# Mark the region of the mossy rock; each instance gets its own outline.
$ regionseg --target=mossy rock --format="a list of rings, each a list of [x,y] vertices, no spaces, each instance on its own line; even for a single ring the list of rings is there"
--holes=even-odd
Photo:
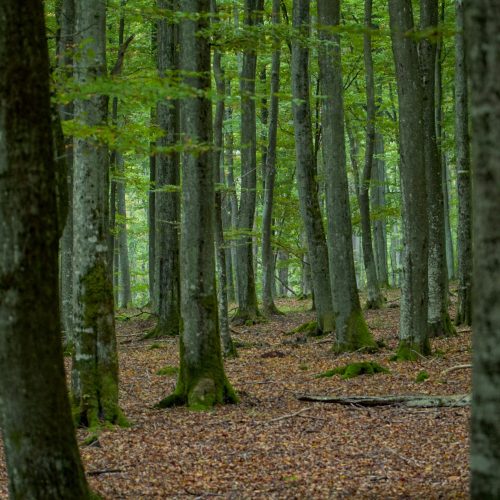
[[[316,378],[322,378],[331,377],[335,375],[341,375],[342,380],[348,379],[363,375],[373,375],[379,373],[390,373],[389,369],[382,366],[375,362],[370,361],[368,362],[356,362],[326,371],[317,375]]]
[[[173,376],[178,374],[179,370],[180,369],[176,366],[169,366],[167,365],[156,372],[157,375],[164,376]]]
[[[423,370],[417,374],[415,381],[417,383],[421,383],[425,381],[430,378],[430,376],[427,371]]]
[[[291,331],[286,333],[285,335],[290,336],[300,333],[308,336],[312,336],[316,337],[321,335],[321,331],[318,329],[318,325],[317,321],[310,321],[300,325]]]

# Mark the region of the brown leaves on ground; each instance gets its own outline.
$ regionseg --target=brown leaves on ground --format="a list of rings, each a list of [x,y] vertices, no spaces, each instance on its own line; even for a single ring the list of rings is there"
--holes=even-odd
[[[151,321],[134,319],[119,325],[121,376],[121,406],[132,424],[130,428],[103,431],[97,444],[81,448],[90,484],[105,499],[131,498],[310,498],[413,498],[417,499],[464,498],[468,497],[468,408],[409,409],[398,407],[365,408],[296,401],[296,395],[305,393],[323,395],[458,394],[470,392],[470,369],[462,369],[441,375],[446,368],[470,362],[470,331],[462,330],[456,338],[433,340],[433,348],[437,355],[414,362],[391,362],[390,358],[396,348],[399,309],[387,307],[381,311],[366,311],[367,320],[377,340],[383,340],[388,347],[375,354],[356,353],[334,356],[330,351],[331,343],[327,337],[295,345],[282,342],[290,336],[283,335],[300,324],[313,318],[308,302],[289,299],[277,303],[288,313],[255,326],[235,328],[234,335],[243,345],[238,359],[225,361],[228,377],[241,396],[241,404],[216,408],[208,413],[191,412],[183,408],[156,410],[152,406],[172,391],[175,385],[175,375],[157,375],[158,369],[178,365],[177,339],[141,342],[141,334],[152,325]],[[314,375],[343,364],[365,360],[375,361],[389,368],[392,373],[343,380],[338,376],[317,379]],[[3,458],[0,467],[0,493],[6,495],[6,476]],[[421,383],[414,381],[421,370],[429,373],[429,379]],[[86,433],[79,429],[78,436],[82,443]]]

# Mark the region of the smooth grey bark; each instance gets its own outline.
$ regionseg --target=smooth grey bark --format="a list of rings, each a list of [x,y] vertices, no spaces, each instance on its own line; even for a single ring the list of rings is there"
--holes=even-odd
[[[265,315],[272,315],[279,312],[274,302],[273,294],[275,279],[275,273],[274,256],[272,248],[272,225],[273,217],[274,189],[276,173],[277,139],[279,108],[280,70],[281,52],[279,37],[273,37],[273,50],[271,68],[271,79],[268,142],[264,175],[264,193],[262,223],[262,306]],[[280,0],[273,0],[272,7],[272,20],[273,26],[278,26],[280,22]]]
[[[403,226],[403,261],[401,283],[401,294],[400,322],[398,358],[416,358],[417,353],[425,355],[430,353],[427,322],[428,314],[427,258],[428,254],[428,225],[427,202],[425,179],[425,167],[422,98],[422,82],[417,49],[417,43],[411,33],[414,29],[413,13],[411,0],[389,0],[389,8],[392,45],[396,69],[399,107],[400,173],[401,177]]]
[[[464,4],[467,63],[471,88],[472,155],[473,245],[473,302],[472,306],[473,344],[473,393],[471,427],[471,498],[475,500],[500,498],[500,398],[499,386],[500,376],[500,167],[498,147],[500,140],[500,107],[498,99],[500,92],[500,81],[498,77],[500,68],[500,4],[495,0],[466,0]]]
[[[1,424],[9,484],[9,498],[89,499],[90,495],[77,447],[65,380],[59,312],[59,295],[58,242],[61,230],[58,214],[56,187],[58,175],[53,146],[49,82],[49,58],[45,31],[42,1],[31,0],[21,3],[7,0],[0,3],[0,238],[2,244],[0,263],[0,400]]]
[[[385,142],[382,134],[376,132],[375,139],[375,162],[370,190],[370,200],[373,211],[373,233],[375,257],[379,286],[386,287],[389,285],[388,271],[387,246],[387,234],[385,210],[386,208],[386,179],[385,150]]]
[[[336,351],[348,351],[376,345],[363,317],[357,288],[352,243],[352,227],[350,209],[346,163],[343,93],[343,82],[341,60],[340,38],[338,34],[333,34],[332,29],[340,25],[340,0],[317,0],[320,44],[319,61],[321,88],[324,96],[322,111],[323,145],[323,154],[325,169],[328,224],[328,236],[331,280],[336,326]],[[368,204],[368,192],[366,188],[366,200]],[[371,234],[369,237],[371,246]]]
[[[182,184],[181,268],[182,310],[183,327],[180,337],[180,369],[175,392],[160,402],[159,407],[186,405],[194,409],[210,409],[214,404],[236,402],[237,398],[225,375],[222,359],[218,317],[218,310],[215,277],[215,243],[214,239],[215,221],[215,193],[214,189],[215,169],[213,151],[204,148],[193,151],[193,144],[209,145],[212,138],[212,118],[211,101],[207,95],[210,91],[210,41],[206,32],[209,25],[210,0],[180,0],[180,9],[184,14],[179,28],[180,66],[183,76],[183,83],[198,91],[196,96],[183,98],[180,103],[181,119],[181,136],[186,146],[183,153]]]
[[[109,260],[108,246],[109,221],[108,217],[109,163],[108,148],[95,138],[74,138],[74,317],[75,349],[72,368],[72,392],[76,417],[79,424],[91,427],[99,426],[102,422],[124,423],[118,404],[118,361],[115,330],[113,289]],[[75,62],[75,79],[78,84],[87,84],[106,74],[106,5],[100,0],[75,0],[76,20],[75,42],[77,46],[84,46]],[[108,98],[102,95],[93,95],[86,99],[75,100],[75,119],[87,127],[106,125]]]
[[[380,290],[373,247],[370,202],[370,187],[376,165],[374,156],[375,152],[376,124],[376,107],[375,90],[371,35],[372,25],[372,0],[365,0],[365,7],[364,22],[365,30],[363,38],[363,49],[365,72],[366,104],[367,113],[366,118],[365,151],[365,159],[362,177],[359,190],[359,203],[361,219],[363,254],[363,260],[367,278],[367,299],[366,308],[371,309],[379,309],[384,302],[384,298]]]
[[[446,259],[444,202],[442,178],[442,166],[437,143],[435,114],[436,104],[435,94],[436,56],[436,43],[428,37],[424,37],[420,42],[419,51],[422,81],[422,96],[424,148],[426,176],[429,242],[428,265],[428,314],[429,336],[434,337],[454,335],[455,331],[448,313],[448,275]],[[420,30],[437,29],[439,15],[438,0],[420,0]]]
[[[61,318],[66,347],[72,348],[72,312],[73,290],[73,194],[73,140],[70,136],[65,138],[66,153],[68,201],[67,217],[60,243],[61,275],[60,279],[61,299]],[[58,22],[59,28],[58,61],[57,60],[58,69],[67,77],[72,76],[74,42],[75,20],[74,0],[62,0],[60,14]],[[74,106],[72,102],[59,107],[61,121],[73,119]]]
[[[229,322],[228,303],[228,284],[226,258],[227,254],[224,236],[223,213],[223,197],[220,189],[224,181],[223,162],[223,124],[225,112],[225,105],[224,98],[225,90],[224,71],[222,65],[222,53],[215,48],[213,58],[213,70],[216,86],[217,95],[216,108],[213,126],[214,152],[214,181],[217,188],[215,194],[215,231],[216,257],[218,272],[218,289],[219,325],[224,357],[237,357],[237,351],[231,337]],[[218,22],[217,0],[211,0],[211,9],[214,23]]]
[[[287,252],[280,249],[277,254],[278,266],[279,293],[280,297],[287,297],[289,293],[289,256]]]
[[[148,267],[149,289],[149,302],[153,311],[157,311],[157,296],[155,284],[155,258],[156,226],[155,222],[156,218],[155,202],[156,192],[155,194],[156,174],[156,156],[152,151],[155,147],[155,143],[151,143],[150,148],[151,152],[149,158],[149,179],[148,202]],[[152,124],[155,120],[155,113],[152,109],[150,123]]]
[[[257,173],[256,151],[257,145],[256,130],[255,84],[257,55],[255,49],[248,47],[244,49],[240,78],[241,112],[241,187],[240,204],[238,212],[237,228],[240,233],[236,248],[237,262],[236,266],[238,285],[238,310],[234,319],[238,323],[253,321],[259,316],[256,292],[253,259],[253,249],[252,234],[254,222],[256,203]],[[245,0],[245,25],[249,27],[262,23],[263,0]]]
[[[127,216],[126,207],[126,181],[123,156],[117,152],[117,167],[120,178],[117,184],[117,213],[119,217],[116,227],[118,234],[119,265],[120,299],[120,307],[125,308],[130,307],[132,303],[131,281],[129,256],[128,247]]]
[[[472,319],[472,298],[471,294],[473,278],[472,269],[472,221],[471,188],[470,149],[468,98],[467,75],[466,44],[464,37],[464,10],[463,0],[456,0],[456,14],[457,32],[455,40],[455,133],[458,203],[457,243],[458,259],[458,294],[457,309],[455,321],[457,325],[471,325]]]
[[[156,328],[146,336],[148,337],[178,336],[180,329],[180,314],[181,300],[180,296],[179,241],[180,207],[180,194],[176,186],[180,185],[180,175],[179,154],[175,147],[179,139],[179,104],[176,99],[159,102],[157,106],[157,122],[164,135],[157,140],[158,153],[156,159],[155,222],[156,226],[155,245],[155,281],[158,309],[158,320]],[[178,54],[177,26],[166,17],[159,20],[157,30],[157,65],[159,76],[167,83],[169,78],[174,78],[179,65]],[[177,0],[158,0],[158,8],[172,10],[177,9]]]
[[[316,177],[316,169],[313,146],[310,102],[309,61],[309,49],[301,38],[309,36],[310,28],[310,0],[293,0],[293,27],[297,34],[292,41],[292,49],[291,78],[293,99],[292,104],[294,127],[297,179],[299,197],[300,211],[307,238],[307,245],[311,268],[311,274],[315,299],[318,330],[325,333],[335,331],[335,316],[333,306],[328,255],[328,251],[318,198],[318,185]]]

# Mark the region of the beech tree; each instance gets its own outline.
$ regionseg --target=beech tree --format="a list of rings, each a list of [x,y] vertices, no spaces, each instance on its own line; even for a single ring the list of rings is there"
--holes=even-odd
[[[411,35],[415,28],[411,0],[389,0],[389,8],[392,44],[396,69],[399,109],[400,168],[402,188],[402,205],[404,244],[403,255],[403,272],[401,284],[400,324],[398,357],[412,359],[421,354],[430,354],[427,319],[428,315],[428,294],[427,279],[428,241],[427,202],[425,176],[425,170],[422,98],[422,82],[417,49],[417,41]]]
[[[497,99],[500,92],[500,82],[498,78],[500,59],[500,42],[498,36],[500,29],[500,6],[497,0],[466,0],[465,5],[465,27],[469,77],[471,85],[472,150],[473,245],[473,273],[474,277],[473,292],[473,390],[471,436],[471,497],[475,499],[500,498],[500,422],[498,418],[500,410],[500,394],[498,390],[498,382],[500,378],[500,168],[498,149],[500,138],[500,104]]]
[[[229,403],[238,401],[236,395],[225,375],[222,359],[218,315],[215,274],[214,229],[215,225],[214,154],[206,145],[211,145],[212,133],[212,119],[211,102],[207,94],[210,90],[210,41],[206,32],[209,25],[210,0],[180,0],[180,10],[185,14],[180,24],[180,67],[184,83],[194,90],[193,95],[182,99],[180,104],[181,120],[181,136],[185,146],[182,158],[182,214],[180,252],[181,258],[181,308],[183,328],[180,338],[180,368],[175,392],[160,402],[159,407],[183,405],[196,409],[207,409],[218,403]]]
[[[72,369],[72,392],[78,424],[96,428],[104,421],[114,423],[125,423],[118,405],[118,360],[115,331],[113,288],[109,262],[109,232],[108,215],[109,165],[108,148],[104,143],[92,137],[74,139],[74,317],[74,338],[75,344]],[[80,86],[94,82],[98,77],[106,75],[106,5],[100,0],[75,0],[76,26],[75,39],[79,52],[75,60],[75,77]],[[106,123],[108,111],[108,99],[105,95],[93,94],[84,99],[75,100],[75,116],[85,126],[102,126]]]
[[[62,222],[57,215],[56,185],[57,176],[52,134],[49,81],[49,61],[44,21],[43,3],[38,0],[22,2],[7,0],[0,3],[0,237],[3,247],[0,262],[0,403],[3,440],[9,480],[10,498],[89,499],[90,495],[77,447],[66,386],[62,353],[58,276],[58,241],[62,231]]]

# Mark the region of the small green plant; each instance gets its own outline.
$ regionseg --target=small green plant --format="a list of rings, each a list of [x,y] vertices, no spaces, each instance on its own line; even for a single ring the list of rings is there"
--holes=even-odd
[[[430,378],[429,374],[424,369],[417,374],[415,381],[418,383],[421,383]]]
[[[178,371],[179,373],[179,368],[176,366],[171,366],[167,365],[156,372],[157,375],[164,376],[172,376],[177,375]]]
[[[155,343],[151,344],[149,348],[150,350],[159,349],[161,348],[161,345],[158,343]]]
[[[391,373],[388,369],[375,362],[370,361],[368,362],[359,362],[353,363],[332,369],[316,375],[316,378],[320,378],[331,377],[335,375],[341,375],[342,380],[348,379],[362,375],[372,375],[378,373]]]

